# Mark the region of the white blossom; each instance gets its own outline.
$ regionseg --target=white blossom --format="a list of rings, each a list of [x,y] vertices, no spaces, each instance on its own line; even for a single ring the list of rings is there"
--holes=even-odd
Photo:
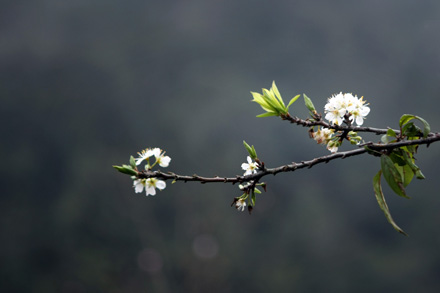
[[[145,149],[140,152],[138,152],[139,158],[137,158],[135,159],[136,165],[138,165],[142,163],[145,160],[152,156],[153,156],[153,151],[151,149],[147,148],[148,149]]]
[[[163,151],[159,148],[154,148],[152,151],[153,154],[156,160],[156,164],[157,163],[162,167],[168,167],[171,160],[172,159],[168,156],[165,156],[165,151]]]
[[[350,93],[341,94],[343,92],[332,96],[328,101],[324,108],[326,114],[325,118],[332,124],[341,125],[345,118],[344,116],[348,114],[350,120],[358,125],[362,125],[363,121],[370,111],[370,108],[364,105],[365,103],[362,97],[360,99]]]
[[[150,157],[154,156],[156,160],[156,162],[153,166],[158,163],[161,167],[168,167],[171,160],[170,156],[165,156],[165,151],[164,151],[159,148],[154,148],[152,149],[148,148],[144,150],[142,150],[139,154],[138,152],[139,157],[135,159],[136,165],[140,165],[144,160],[148,160]],[[149,161],[147,165],[146,164],[146,169],[150,169],[152,167]]]
[[[345,115],[346,111],[346,102],[343,94],[341,93],[336,95],[335,95],[328,99],[328,101],[324,108],[326,113],[327,113],[325,117],[330,123],[338,125],[341,125],[343,121],[343,116]]]
[[[320,128],[317,130],[318,131],[313,133],[313,137],[319,145],[320,144],[327,144],[327,143],[331,138],[333,135],[334,131],[335,130],[326,128],[322,127],[324,128]]]
[[[247,156],[247,162],[249,163],[243,163],[241,166],[244,171],[245,169],[245,171],[244,175],[248,175],[252,174],[257,173],[257,169],[258,167],[257,163],[253,162],[250,156]]]
[[[237,210],[242,211],[244,211],[246,206],[246,203],[244,199],[238,199],[235,204],[237,209]]]
[[[365,118],[369,113],[370,112],[370,108],[364,105],[365,101],[364,102],[362,96],[349,110],[350,115],[351,113],[350,119],[353,123],[354,120],[358,126],[362,125]]]
[[[155,195],[156,193],[155,187],[161,190],[162,190],[166,187],[166,183],[163,181],[156,178],[150,178],[146,179],[138,179],[134,180],[133,187],[135,188],[135,192],[138,193],[142,192],[145,187],[146,195],[151,195]]]
[[[149,194],[154,195],[156,194],[156,192],[155,188],[159,188],[157,189],[162,190],[166,187],[166,185],[165,181],[159,180],[156,178],[150,178],[146,180],[146,187],[145,185],[146,193],[147,197]]]
[[[138,180],[134,180],[133,185],[134,189],[135,187],[135,192],[138,193],[142,192],[145,186],[145,179],[136,179]]]
[[[338,150],[339,144],[333,141],[330,141],[327,145],[327,149],[332,153],[336,153]]]

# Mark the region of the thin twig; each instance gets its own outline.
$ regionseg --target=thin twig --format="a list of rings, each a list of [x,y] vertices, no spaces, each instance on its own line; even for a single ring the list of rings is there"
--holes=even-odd
[[[369,132],[374,133],[378,135],[382,134],[386,134],[390,128],[384,129],[370,127],[350,126],[345,126],[333,125],[328,123],[321,119],[321,115],[317,115],[317,120],[312,120],[306,119],[306,120],[298,118],[299,117],[291,116],[289,113],[281,115],[281,119],[301,126],[306,127],[320,126],[338,131],[344,131],[365,132]],[[400,134],[400,130],[392,129],[396,134]],[[435,135],[434,133],[429,133],[427,137]]]
[[[416,145],[425,145],[429,146],[432,142],[440,141],[440,133],[430,133],[429,137],[413,140],[407,140],[386,144],[369,142],[364,144],[360,148],[353,150],[343,152],[339,152],[332,154],[320,157],[307,161],[303,161],[299,163],[293,163],[273,168],[265,168],[254,174],[244,176],[228,177],[205,177],[194,174],[190,176],[186,175],[179,175],[172,172],[152,171],[148,170],[139,172],[137,178],[141,179],[154,178],[165,180],[183,181],[185,182],[194,181],[202,183],[231,183],[233,184],[253,181],[257,182],[266,175],[274,175],[285,172],[292,172],[298,169],[306,168],[310,168],[317,164],[326,163],[332,160],[341,158],[341,159],[366,153],[370,150],[380,153],[382,151],[387,151],[405,146]]]

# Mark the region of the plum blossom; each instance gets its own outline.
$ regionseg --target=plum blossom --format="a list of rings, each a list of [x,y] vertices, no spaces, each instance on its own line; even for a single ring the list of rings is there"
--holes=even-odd
[[[242,211],[244,211],[246,206],[246,203],[244,199],[238,199],[235,203],[235,205],[237,209],[237,210]]]
[[[163,151],[159,148],[154,148],[152,151],[152,155],[154,155],[157,164],[158,164],[162,167],[168,167],[171,160],[172,159],[168,156],[165,156],[165,151]]]
[[[155,165],[158,164],[162,167],[168,167],[171,160],[170,156],[165,156],[165,151],[161,150],[160,148],[156,148],[150,149],[151,148],[147,148],[138,153],[139,157],[135,159],[136,165],[140,165],[143,161],[147,161],[146,169],[149,169]],[[150,165],[150,163],[149,158],[154,156],[156,161],[153,165]]]
[[[135,192],[138,193],[142,192],[145,186],[145,183],[146,179],[138,179],[133,181],[133,187],[135,188]]]
[[[338,125],[341,125],[343,121],[343,118],[346,113],[346,101],[343,94],[341,92],[340,94],[332,96],[328,101],[324,108],[326,113],[327,113],[325,117],[330,123]]]
[[[333,141],[329,141],[327,145],[327,149],[332,153],[336,153],[338,150],[339,145],[340,147],[340,143]]]
[[[249,163],[243,163],[241,166],[242,169],[245,170],[244,176],[248,175],[252,174],[257,173],[257,170],[258,166],[256,162],[252,162],[252,160],[250,156],[247,156],[247,162]]]
[[[134,189],[135,187],[135,192],[138,193],[142,192],[145,189],[147,197],[149,195],[153,195],[153,197],[156,193],[155,187],[156,189],[162,190],[166,187],[166,183],[163,181],[156,178],[150,178],[146,179],[140,179],[134,180],[133,185]]]
[[[364,105],[366,101],[363,101],[363,97],[360,97],[362,98],[356,100],[356,101],[349,109],[349,113],[351,114],[350,119],[353,123],[354,120],[358,126],[362,125],[365,118],[369,113],[370,112],[370,108]]]
[[[139,157],[135,159],[136,166],[140,165],[144,161],[146,161],[145,170],[149,171],[157,164],[163,167],[168,167],[171,160],[170,156],[165,156],[165,151],[159,148],[147,148],[138,153]],[[163,190],[166,186],[166,182],[153,177],[148,179],[142,178],[140,179],[133,175],[133,186],[136,193],[141,193],[145,188],[146,195],[156,195],[156,189]],[[150,157],[154,156],[155,160],[154,164],[150,164]]]
[[[328,101],[324,108],[326,114],[325,118],[332,124],[341,125],[345,118],[344,116],[347,114],[351,122],[356,122],[357,125],[362,125],[365,118],[370,112],[370,108],[365,105],[365,101],[363,101],[363,97],[359,98],[356,96],[354,96],[350,93],[344,93],[346,94],[341,93],[333,95]]]
[[[144,160],[146,160],[153,155],[153,151],[151,149],[147,148],[148,149],[145,149],[140,152],[138,152],[139,157],[135,159],[136,165],[140,165]]]
[[[334,133],[334,131],[335,130],[326,128],[322,127],[324,128],[318,128],[318,130],[317,131],[313,133],[313,137],[319,145],[320,144],[327,144],[328,142],[332,137]]]

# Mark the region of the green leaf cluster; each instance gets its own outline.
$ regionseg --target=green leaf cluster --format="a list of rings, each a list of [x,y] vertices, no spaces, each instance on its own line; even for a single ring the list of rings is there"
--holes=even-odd
[[[381,184],[381,175],[383,175],[390,188],[398,195],[402,197],[409,198],[406,193],[405,189],[414,178],[421,179],[425,178],[419,167],[415,163],[415,156],[418,146],[413,144],[412,146],[405,146],[394,149],[389,153],[385,153],[381,155],[381,169],[376,175],[373,180],[373,185],[376,198],[380,207],[384,212],[387,219],[396,230],[405,235],[407,234],[401,228],[397,226],[391,216],[382,191]],[[412,140],[416,139],[422,136],[427,137],[430,132],[430,126],[427,121],[420,117],[409,114],[404,114],[399,121],[400,133],[396,133],[393,129],[388,129],[386,134],[381,138],[382,142],[386,144],[396,142],[403,139]],[[415,125],[411,120],[417,120],[423,123],[423,130]]]
[[[262,88],[262,94],[254,92],[251,92],[253,99],[252,101],[258,103],[266,112],[256,116],[259,117],[280,116],[288,114],[288,110],[291,105],[301,96],[299,95],[293,97],[286,106],[276,85],[274,80],[272,86],[269,90]]]
[[[114,168],[120,172],[126,174],[130,175],[135,176],[139,173],[130,166],[128,165],[116,166],[118,165],[113,165]]]
[[[425,139],[426,138],[430,132],[430,126],[428,122],[422,118],[418,116],[410,114],[403,114],[399,121],[400,131],[401,129],[401,135],[404,137],[408,137],[409,139],[412,137],[419,137],[421,133]],[[417,120],[423,123],[423,131],[412,122],[410,121],[412,120]]]
[[[125,165],[125,164],[121,166],[113,165],[114,168],[120,172],[126,174],[133,176],[139,175],[138,174],[138,172],[136,166],[135,160],[133,156],[131,156],[130,159],[130,165]]]

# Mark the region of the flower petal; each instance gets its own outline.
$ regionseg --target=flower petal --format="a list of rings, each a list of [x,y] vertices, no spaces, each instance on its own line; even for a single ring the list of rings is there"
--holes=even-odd
[[[153,195],[153,197],[156,193],[156,191],[154,187],[150,185],[145,187],[147,197],[149,195]]]
[[[157,159],[160,155],[162,150],[159,148],[153,148],[155,149],[151,150],[151,155],[154,155]]]
[[[171,160],[172,159],[168,156],[163,156],[165,157],[160,157],[159,164],[162,167],[168,167]]]
[[[158,180],[156,183],[156,188],[157,188],[161,190],[164,190],[162,189],[166,188],[166,182],[161,180]]]
[[[134,185],[132,186],[135,188],[135,192],[138,193],[142,192],[144,187],[144,185],[141,179],[138,179],[133,182]]]
[[[362,116],[357,116],[356,119],[356,123],[359,127],[360,126],[362,125],[364,120]]]

